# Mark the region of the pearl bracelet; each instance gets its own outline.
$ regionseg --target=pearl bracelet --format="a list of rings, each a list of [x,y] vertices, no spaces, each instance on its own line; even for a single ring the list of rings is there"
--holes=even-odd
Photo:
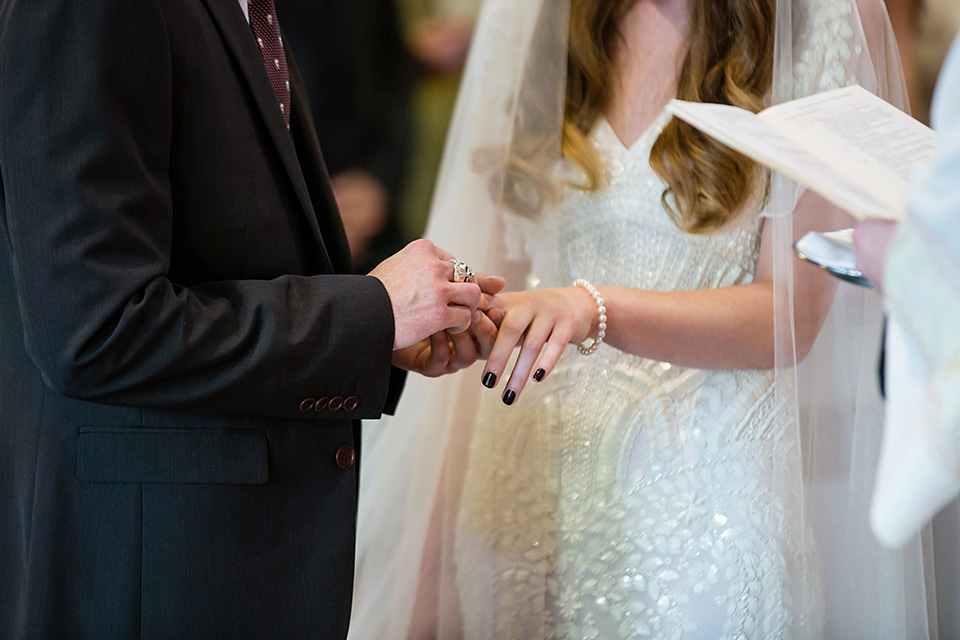
[[[607,323],[606,309],[604,300],[597,289],[591,283],[581,278],[574,281],[573,285],[582,288],[592,296],[597,305],[599,317],[598,333],[596,338],[588,338],[589,342],[585,342],[578,345],[579,352],[584,355],[589,355],[594,353],[603,342],[606,333]]]

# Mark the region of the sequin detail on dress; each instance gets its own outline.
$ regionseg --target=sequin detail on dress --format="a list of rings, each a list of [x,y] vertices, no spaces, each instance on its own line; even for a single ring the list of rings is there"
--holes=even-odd
[[[572,640],[817,637],[819,626],[820,578],[816,551],[798,511],[799,457],[793,421],[769,371],[708,371],[685,368],[632,356],[605,345],[587,359],[570,350],[543,386],[529,387],[517,407],[503,408],[496,398],[485,398],[473,439],[456,529],[457,588],[465,639],[480,640],[556,638]],[[660,203],[665,186],[648,165],[650,150],[667,118],[663,114],[631,148],[626,149],[606,122],[599,124],[591,138],[607,162],[610,186],[598,194],[569,190],[559,207],[536,221],[515,219],[533,268],[529,286],[564,286],[581,277],[599,285],[626,286],[658,291],[710,289],[752,282],[757,260],[761,225],[757,206],[714,233],[691,236],[673,224]],[[795,63],[800,93],[848,85],[844,28],[819,23],[804,25],[809,54]],[[840,18],[852,11],[847,2],[831,2],[815,15]]]

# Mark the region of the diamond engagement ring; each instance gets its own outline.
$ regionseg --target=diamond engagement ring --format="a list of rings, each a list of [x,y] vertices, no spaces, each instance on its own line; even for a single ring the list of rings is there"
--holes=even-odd
[[[475,272],[469,268],[469,267],[466,263],[456,259],[449,260],[454,264],[453,271],[453,282],[468,282],[475,276]]]

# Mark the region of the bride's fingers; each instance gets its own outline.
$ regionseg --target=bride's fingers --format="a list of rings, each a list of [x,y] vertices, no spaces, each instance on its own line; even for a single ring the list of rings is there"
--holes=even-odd
[[[504,404],[512,405],[517,399],[525,387],[531,373],[533,366],[537,359],[553,328],[553,320],[546,320],[540,315],[528,329],[512,373],[507,383],[503,397]]]
[[[495,308],[486,312],[487,317],[491,320],[498,329],[502,324],[506,314],[502,309]]]
[[[482,293],[478,307],[478,309],[484,312],[488,312],[494,309],[498,309],[503,310],[505,304],[502,297],[495,295],[491,295],[486,293]]]
[[[485,386],[492,389],[496,387],[498,381],[505,370],[510,357],[515,348],[520,342],[523,335],[533,318],[533,312],[521,307],[515,307],[503,320],[483,373],[482,381]]]
[[[497,327],[499,327],[505,315],[504,303],[502,298],[498,296],[494,296],[483,294],[479,305],[478,310],[483,312],[494,324]]]
[[[533,379],[537,382],[541,382],[553,371],[563,354],[572,337],[575,330],[573,326],[562,325],[558,324],[543,349],[533,374]]]

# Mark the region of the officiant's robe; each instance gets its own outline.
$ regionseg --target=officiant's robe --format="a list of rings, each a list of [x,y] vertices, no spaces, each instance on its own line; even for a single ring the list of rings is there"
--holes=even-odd
[[[939,511],[948,505],[953,512],[937,524],[942,528],[951,517],[956,530],[957,497],[960,492],[960,300],[960,108],[960,40],[958,36],[945,63],[934,98],[932,122],[937,132],[937,148],[932,164],[920,170],[912,186],[908,213],[898,225],[889,247],[884,274],[885,301],[888,313],[886,430],[871,515],[875,532],[884,543],[899,548],[915,535]],[[938,576],[956,575],[957,571],[939,570],[940,565],[952,560],[960,568],[956,553],[938,555]]]
[[[394,328],[390,302],[379,280],[350,273],[348,250],[296,67],[291,59],[292,121],[288,131],[254,39],[237,0],[0,0],[0,638],[344,638],[350,613],[357,490],[358,418],[377,418],[394,401],[400,376],[390,367]]]

